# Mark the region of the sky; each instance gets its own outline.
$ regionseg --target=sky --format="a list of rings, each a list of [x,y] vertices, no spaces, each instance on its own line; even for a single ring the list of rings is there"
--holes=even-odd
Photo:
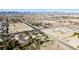
[[[4,12],[11,11],[24,12],[60,12],[73,13],[79,13],[79,9],[0,9],[0,13],[1,11]]]

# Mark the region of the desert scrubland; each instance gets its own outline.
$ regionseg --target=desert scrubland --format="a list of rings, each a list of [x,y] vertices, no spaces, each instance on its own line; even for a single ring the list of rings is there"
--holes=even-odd
[[[36,26],[42,30],[44,32],[56,38],[57,39],[62,41],[73,47],[77,49],[79,48],[79,37],[78,39],[79,33],[78,35],[79,31],[79,15],[50,15],[48,14],[44,15],[46,14],[40,15],[41,14],[35,15],[37,14],[33,15],[28,15],[27,17],[27,15],[23,17],[29,19],[28,22],[35,26]],[[65,49],[64,46],[63,48]]]

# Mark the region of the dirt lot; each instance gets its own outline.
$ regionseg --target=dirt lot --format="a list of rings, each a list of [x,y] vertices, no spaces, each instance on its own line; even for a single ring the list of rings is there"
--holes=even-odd
[[[32,28],[27,25],[23,23],[16,23],[14,24],[10,24],[9,27],[9,33],[13,33],[18,32],[27,31],[34,30]]]

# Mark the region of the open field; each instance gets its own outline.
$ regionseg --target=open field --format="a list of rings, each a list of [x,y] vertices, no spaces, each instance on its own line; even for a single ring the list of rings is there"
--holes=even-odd
[[[32,28],[27,25],[26,25],[23,23],[16,23],[14,24],[10,24],[9,27],[9,33],[12,33],[25,31],[29,31],[34,30]]]

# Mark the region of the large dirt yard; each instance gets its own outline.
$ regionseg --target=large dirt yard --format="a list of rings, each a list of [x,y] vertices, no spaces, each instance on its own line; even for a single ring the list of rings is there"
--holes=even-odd
[[[23,23],[18,23],[20,22],[17,23],[9,24],[9,33],[12,33],[25,31],[29,31],[34,30],[32,28],[27,25]]]

